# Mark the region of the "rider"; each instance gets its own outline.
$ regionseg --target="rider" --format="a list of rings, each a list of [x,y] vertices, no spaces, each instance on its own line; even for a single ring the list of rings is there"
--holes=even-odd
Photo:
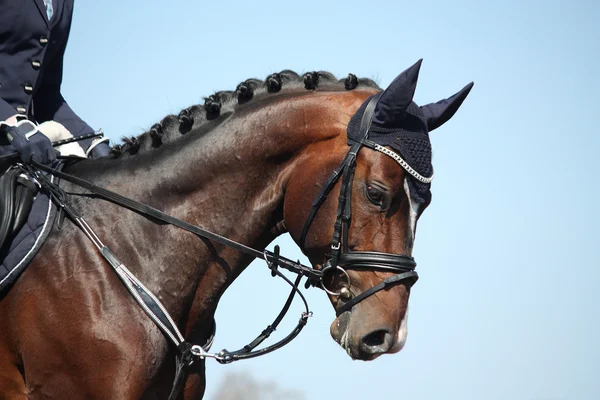
[[[71,24],[74,0],[0,0],[0,74],[0,156],[16,152],[20,155],[22,162],[29,163],[32,158],[43,164],[51,164],[56,158],[56,154],[48,137],[52,131],[74,136],[92,133],[93,129],[74,113],[60,93],[63,71],[63,60]],[[103,157],[109,154],[108,138],[79,141],[81,154],[93,158]]]

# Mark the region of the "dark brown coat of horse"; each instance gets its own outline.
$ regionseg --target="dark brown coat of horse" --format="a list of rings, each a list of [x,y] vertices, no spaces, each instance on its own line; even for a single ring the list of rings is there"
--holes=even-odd
[[[325,72],[302,78],[288,71],[269,77],[265,83],[248,79],[233,92],[221,92],[208,98],[205,105],[184,110],[179,116],[169,116],[140,137],[126,140],[109,159],[85,160],[65,171],[147,204],[236,241],[260,249],[287,231],[297,242],[312,203],[323,184],[348,151],[346,128],[350,118],[367,97],[381,90],[371,81],[352,78],[338,82]],[[167,398],[174,375],[174,354],[164,336],[141,309],[80,229],[67,220],[59,230],[55,229],[35,259],[0,302],[0,399],[114,399]],[[108,202],[84,196],[72,197],[77,208],[108,246],[165,305],[188,340],[202,344],[209,335],[209,328],[221,295],[253,259],[229,248],[203,239],[175,227],[160,224]],[[411,255],[417,217],[427,205],[415,209],[405,189],[406,172],[389,157],[365,148],[358,156],[352,194],[352,224],[348,240],[353,249]],[[365,360],[400,351],[406,340],[406,314],[410,291],[404,284],[375,294],[332,322],[331,335],[353,358]],[[315,268],[321,266],[330,247],[337,204],[339,182],[316,215],[303,250]],[[360,292],[377,284],[391,273],[350,270],[352,289]],[[185,399],[201,399],[204,392],[204,362],[198,363],[185,389]],[[366,188],[374,182],[385,191],[390,203],[384,212],[367,197]],[[63,186],[73,193],[83,190],[65,182]],[[334,309],[340,299],[331,297]]]

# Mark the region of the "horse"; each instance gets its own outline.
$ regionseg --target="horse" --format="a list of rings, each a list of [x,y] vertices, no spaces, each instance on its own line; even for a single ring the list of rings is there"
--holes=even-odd
[[[418,108],[413,101],[420,61],[399,75],[385,91],[371,80],[350,75],[342,80],[323,70],[301,75],[289,70],[240,83],[234,91],[220,91],[206,98],[203,105],[195,105],[168,116],[137,137],[125,138],[111,149],[111,156],[68,163],[62,172],[93,183],[249,247],[263,249],[277,237],[288,232],[317,271],[331,270],[323,286],[337,316],[330,328],[331,337],[354,359],[370,361],[384,354],[397,353],[404,347],[407,335],[407,309],[412,285],[416,280],[412,250],[418,220],[431,201],[429,186],[427,171],[409,164],[411,154],[397,151],[395,142],[381,145],[368,134],[376,126],[382,138],[399,126],[405,131],[415,126],[427,135],[452,117],[470,90],[469,86],[447,99]],[[58,219],[41,249],[10,290],[0,298],[0,398],[137,399],[167,398],[175,372],[173,361],[175,351],[161,331],[136,302],[107,262],[70,217]],[[255,257],[218,242],[199,236],[103,199],[64,179],[60,184],[73,205],[105,243],[162,304],[186,339],[200,344],[209,340],[218,300]],[[202,399],[205,388],[205,359],[196,360],[180,398]],[[421,201],[414,200],[418,187],[425,187]]]

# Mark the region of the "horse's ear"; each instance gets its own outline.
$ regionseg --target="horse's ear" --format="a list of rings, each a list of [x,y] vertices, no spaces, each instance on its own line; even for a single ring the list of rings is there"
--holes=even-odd
[[[448,99],[444,99],[435,103],[431,103],[420,107],[427,121],[428,131],[430,132],[437,128],[449,120],[455,113],[461,105],[469,93],[474,84],[475,83],[471,82],[458,92]]]
[[[394,126],[401,122],[404,118],[407,107],[411,104],[416,88],[420,68],[421,66],[422,58],[413,65],[398,75],[384,91],[381,95],[374,110],[373,121],[382,126]]]

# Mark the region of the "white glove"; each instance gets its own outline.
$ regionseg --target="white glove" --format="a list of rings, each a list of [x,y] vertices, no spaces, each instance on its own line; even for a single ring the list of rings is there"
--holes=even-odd
[[[42,133],[46,136],[53,142],[60,140],[72,138],[73,136],[63,125],[55,121],[46,121],[39,125],[38,126],[38,131]],[[76,156],[84,158],[87,158],[85,153],[79,143],[75,142],[55,147],[56,150],[60,152],[61,155],[66,156]]]

